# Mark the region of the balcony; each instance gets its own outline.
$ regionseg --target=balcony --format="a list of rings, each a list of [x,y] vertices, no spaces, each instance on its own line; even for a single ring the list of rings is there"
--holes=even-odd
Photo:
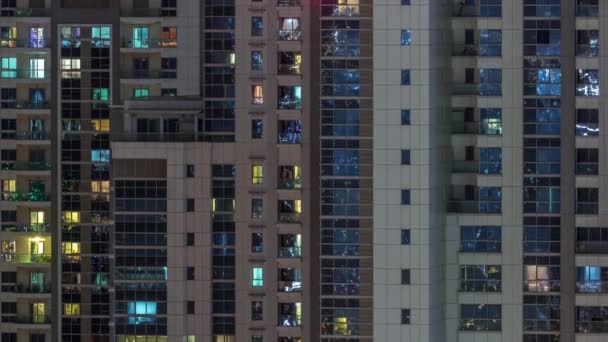
[[[452,134],[459,134],[482,135],[502,135],[502,121],[485,121],[481,122],[477,121],[452,121],[450,124],[450,129]]]
[[[177,75],[176,76],[176,71],[152,70],[121,70],[121,78],[124,79],[175,79]]]
[[[301,179],[299,178],[280,178],[278,181],[278,188],[281,189],[300,189],[301,187]]]
[[[501,96],[502,92],[502,83],[456,83],[452,87],[452,95],[461,95],[484,96]]]
[[[46,284],[42,286],[35,284],[28,284],[30,285],[22,284],[16,284],[11,286],[3,284],[2,287],[2,292],[7,293],[12,293],[35,294],[49,294],[51,291],[51,284]]]
[[[33,110],[50,109],[50,103],[45,101],[44,102],[34,101],[2,101],[2,109],[24,109]]]
[[[48,193],[38,192],[3,192],[1,198],[3,201],[18,202],[46,202],[50,200],[50,197]]]
[[[280,212],[278,215],[278,219],[279,223],[289,224],[296,223],[301,223],[301,214],[297,213],[290,213]]]
[[[2,139],[19,140],[32,140],[37,141],[46,140],[50,140],[50,138],[45,131],[17,131],[13,132],[2,132]]]
[[[32,70],[34,69],[2,69],[0,72],[0,79],[19,79],[24,80],[22,79],[29,80],[50,80],[50,70],[48,69]]]
[[[2,48],[50,48],[50,42],[43,38],[41,39],[1,39],[2,44]]]
[[[502,48],[501,44],[458,44],[453,47],[452,54],[454,56],[493,57],[500,57],[502,54]]]
[[[52,163],[44,161],[39,162],[27,161],[15,161],[13,162],[3,162],[1,165],[1,170],[6,171],[48,171],[52,169]]]
[[[596,280],[589,280],[585,281],[576,281],[576,289],[577,293],[586,294],[593,294],[608,293],[608,282],[599,280],[595,281]]]
[[[278,69],[278,73],[281,75],[301,75],[301,65],[299,64],[279,64]]]
[[[46,315],[17,315],[14,323],[21,324],[51,324],[51,317]]]
[[[49,17],[51,12],[49,8],[2,8],[0,13],[2,17]]]
[[[16,223],[14,224],[4,224],[0,227],[0,231],[5,232],[23,232],[30,233],[28,232],[37,233],[46,233],[50,232],[50,224],[46,223],[38,224],[22,224]]]
[[[278,0],[277,5],[279,7],[297,7],[301,6],[301,4],[299,0]]]
[[[579,17],[598,17],[599,15],[599,5],[590,5],[583,4],[579,5],[576,5],[576,16]]]
[[[302,255],[302,248],[297,246],[286,246],[288,247],[279,246],[278,251],[278,257],[281,258],[300,258]]]
[[[0,262],[6,263],[23,264],[49,264],[51,261],[51,254],[34,254],[12,253],[0,253]]]
[[[482,6],[472,5],[466,5],[463,0],[455,4],[453,10],[453,17],[494,17],[498,18],[502,16],[501,9],[501,4],[493,5],[486,5]]]
[[[121,9],[120,12],[120,16],[123,17],[134,17],[138,18],[153,17],[159,17],[163,16],[163,11],[159,8],[130,8],[126,9]]]
[[[452,172],[455,173],[479,173],[479,161],[475,160],[453,160],[452,163]]]
[[[177,47],[177,40],[148,39],[144,40],[139,40],[123,39],[121,43],[121,48],[126,48],[140,50],[148,49],[165,48],[173,48]]]
[[[476,201],[472,200],[468,201],[466,200],[449,200],[448,203],[448,213],[470,213],[493,214],[497,214],[501,213],[501,201]]]
[[[204,135],[203,133],[119,133],[117,134],[111,134],[112,141],[119,142],[172,142],[176,143],[183,142],[190,142],[203,141]]]
[[[608,254],[608,241],[576,241],[576,254]]]
[[[301,315],[293,314],[281,314],[280,316],[279,314],[279,319],[278,326],[283,327],[297,327],[301,326],[302,320],[302,319]]]

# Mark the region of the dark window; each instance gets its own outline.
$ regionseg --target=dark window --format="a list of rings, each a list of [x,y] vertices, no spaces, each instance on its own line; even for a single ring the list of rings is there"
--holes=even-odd
[[[186,202],[187,206],[186,210],[188,211],[186,212],[193,212],[195,209],[195,200],[191,198],[188,198]]]
[[[401,309],[401,324],[406,325],[406,324],[410,324],[410,318],[411,312],[410,314],[410,309]]]
[[[45,335],[43,334],[31,334],[30,337],[30,342],[45,342]]]
[[[195,234],[193,233],[186,233],[186,245],[189,246],[194,246],[195,244]]]
[[[263,233],[259,232],[254,232],[256,233],[252,233],[252,253],[262,253],[263,251]]]
[[[401,204],[404,205],[409,205],[410,203],[410,190],[401,190]]]
[[[1,339],[0,341],[5,342],[17,342],[17,334],[15,333],[2,333],[1,335]]]
[[[177,89],[175,88],[161,88],[161,96],[177,96]]]
[[[410,165],[410,150],[401,150],[401,165]]]
[[[401,85],[410,85],[410,71],[409,69],[405,69],[401,71]]]
[[[408,245],[411,243],[410,236],[410,229],[402,229],[401,232],[401,244],[404,245]]]
[[[401,5],[411,5],[411,0],[401,0]]]
[[[251,35],[254,36],[258,37],[263,35],[263,21],[262,17],[257,17],[257,16],[251,18]]]
[[[253,301],[251,304],[251,308],[252,314],[251,319],[255,321],[258,321],[263,320],[263,302],[259,301]]]
[[[401,125],[410,125],[410,110],[401,110]]]
[[[409,285],[411,280],[410,277],[410,270],[408,269],[402,269],[401,272],[401,284],[404,285]]]
[[[263,137],[263,120],[259,119],[255,119],[251,121],[252,126],[251,129],[251,138],[254,139],[262,139]]]
[[[187,301],[186,312],[186,314],[194,314],[195,312],[195,302],[193,301]]]
[[[195,267],[187,267],[186,271],[187,279],[188,280],[194,280],[195,278]]]
[[[195,176],[195,166],[191,164],[187,164],[189,165],[186,165],[186,174],[188,178],[191,178]]]

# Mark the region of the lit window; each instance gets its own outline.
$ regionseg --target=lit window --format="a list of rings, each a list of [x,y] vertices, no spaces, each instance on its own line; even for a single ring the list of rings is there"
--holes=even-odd
[[[93,88],[92,91],[92,98],[93,100],[102,101],[108,101],[109,99],[109,89],[107,88]]]
[[[263,165],[253,165],[252,168],[252,184],[263,184]]]
[[[91,161],[96,162],[109,162],[110,160],[110,150],[108,149],[104,149],[102,150],[92,150],[91,153]]]
[[[2,57],[4,58],[0,58],[0,66],[1,68],[0,73],[0,77],[3,78],[17,78],[17,61],[16,57]]]
[[[92,119],[91,122],[92,130],[95,131],[109,132],[110,130],[110,120],[108,119]]]
[[[93,39],[103,39],[108,40],[111,38],[110,35],[110,27],[106,26],[101,26],[103,27],[92,27],[91,34]]]
[[[334,335],[349,335],[350,333],[348,329],[348,318],[346,317],[335,317],[334,327],[333,332]]]
[[[33,255],[43,255],[45,247],[44,242],[46,241],[42,238],[37,237],[35,238],[31,238],[29,239],[30,249],[30,254]]]
[[[129,47],[138,48],[149,48],[149,42],[150,44],[149,37],[149,28],[145,27],[134,27],[133,30],[133,41],[131,46]]]
[[[251,54],[251,70],[254,71],[263,71],[263,52],[261,51],[252,51]]]
[[[16,180],[2,180],[2,192],[5,192],[12,193],[16,192]]]
[[[45,307],[46,307],[45,303],[32,303],[31,311],[32,313],[32,323],[47,323],[48,321],[45,312]]]
[[[411,30],[402,30],[401,35],[401,45],[410,45],[411,43]]]
[[[128,302],[127,312],[128,314],[145,315],[153,315],[157,314],[157,303],[152,301],[137,301],[135,302]]]
[[[255,287],[262,287],[264,282],[263,277],[263,268],[261,267],[255,267],[253,268],[252,269],[252,286]]]
[[[16,27],[12,26],[13,27],[1,27],[0,29],[1,39],[0,43],[0,47],[5,48],[12,48],[16,47],[17,30]]]
[[[80,252],[80,243],[76,242],[62,242],[62,254],[79,254]]]
[[[30,36],[29,43],[31,48],[41,48],[45,47],[46,43],[45,45],[44,27],[31,27],[30,30]]]
[[[45,222],[45,215],[44,211],[33,211],[31,212],[30,213],[30,224],[33,225],[37,225],[44,224]]]
[[[61,63],[61,78],[66,79],[81,79],[81,74],[80,70],[81,68],[81,60],[78,58],[62,58]]]
[[[410,85],[411,83],[410,70],[408,69],[403,69],[401,72],[401,85]]]
[[[44,79],[45,77],[45,60],[42,58],[30,58],[29,63],[29,78],[34,79]]]
[[[62,213],[62,219],[64,223],[79,223],[80,221],[80,212],[76,211],[66,211]]]
[[[69,316],[76,316],[80,315],[80,304],[78,303],[64,303],[63,310],[64,315]]]
[[[162,30],[162,46],[165,47],[176,47],[177,45],[177,28],[175,27],[163,27]]]
[[[108,181],[91,181],[91,186],[92,192],[99,193],[109,193],[110,187],[110,182]]]
[[[135,88],[133,94],[134,97],[145,97],[149,96],[149,89],[147,88]]]
[[[252,104],[263,104],[263,86],[261,85],[252,85]]]

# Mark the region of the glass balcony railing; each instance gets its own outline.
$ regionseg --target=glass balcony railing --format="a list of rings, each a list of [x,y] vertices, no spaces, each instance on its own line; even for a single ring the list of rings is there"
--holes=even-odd
[[[601,293],[608,293],[608,281],[599,281],[601,280],[593,281],[590,280],[586,281],[576,281],[576,289],[578,293],[592,294]]]
[[[6,201],[15,202],[45,202],[50,200],[50,197],[48,193],[38,192],[2,192],[1,195],[2,200]]]
[[[51,47],[49,43],[46,39],[43,38],[39,39],[0,39],[0,47],[5,48],[46,48]]]
[[[280,246],[278,249],[278,256],[282,258],[297,258],[302,256],[302,252],[301,247],[293,246],[285,246],[287,247]]]
[[[302,282],[300,281],[279,281],[278,284],[278,291],[281,292],[300,292],[302,289]]]
[[[50,16],[50,8],[2,8],[1,12],[1,16],[6,17],[46,17]]]
[[[40,264],[47,264],[51,262],[51,254],[36,254],[4,253],[0,253],[0,262],[8,263],[25,264],[39,263]]]
[[[112,141],[121,142],[188,142],[203,141],[204,135],[203,133],[137,133],[120,133],[111,135]]]
[[[597,5],[577,5],[576,8],[576,16],[581,17],[598,17],[599,15],[599,6]]]
[[[167,79],[176,78],[176,71],[152,70],[121,70],[121,78],[126,79]]]
[[[15,323],[20,324],[51,324],[51,317],[46,315],[17,315],[16,318]]]
[[[297,7],[301,5],[300,1],[298,0],[278,0],[277,4],[279,8],[280,7]]]
[[[34,232],[38,233],[43,232],[50,232],[50,224],[46,223],[38,224],[24,224],[14,223],[16,224],[5,223],[0,226],[0,231],[7,232]]]
[[[485,135],[502,135],[502,122],[498,121],[488,122],[490,121],[478,122],[452,121],[450,124],[450,130],[452,134],[462,134]]]
[[[301,315],[284,315],[284,314],[279,316],[279,320],[278,325],[284,327],[296,327],[301,326],[301,322],[302,320]]]
[[[1,166],[1,170],[8,171],[47,171],[52,169],[52,166],[50,162],[43,161],[39,162],[27,161],[16,161],[12,162],[2,162]]]
[[[300,189],[301,187],[301,179],[299,178],[282,178],[284,179],[279,179],[278,184],[279,189]]]
[[[278,215],[278,219],[280,223],[288,223],[286,224],[293,223],[300,223],[301,221],[301,215],[298,213],[279,213]]]
[[[452,163],[452,172],[455,173],[479,173],[479,161],[475,160],[453,160]]]
[[[6,131],[2,133],[2,139],[26,140],[49,140],[50,136],[44,131],[22,131],[6,132]]]
[[[121,43],[122,48],[142,49],[157,48],[173,48],[177,47],[177,40],[148,39],[143,40],[123,39]]]
[[[456,83],[452,87],[452,93],[455,95],[466,95],[489,96],[500,96],[502,93],[502,83]]]
[[[50,79],[50,69],[0,69],[0,78],[3,79]]]
[[[448,200],[448,212],[453,213],[476,213],[497,214],[501,213],[501,201],[487,201],[465,200]]]
[[[50,103],[45,101],[39,102],[41,101],[4,101],[4,99],[1,103],[1,108],[8,109],[28,109],[32,110],[41,109],[50,109]]]
[[[493,57],[498,57],[502,55],[502,48],[501,44],[458,44],[453,47],[452,54],[454,56],[470,56]]]
[[[474,5],[466,5],[463,0],[458,3],[459,4],[455,4],[453,11],[453,16],[456,17],[501,17],[502,13],[502,9],[500,3],[489,5],[480,6]]]
[[[278,67],[278,73],[284,75],[300,75],[301,73],[301,65],[299,64],[280,64]]]
[[[576,254],[608,254],[608,241],[576,241]]]

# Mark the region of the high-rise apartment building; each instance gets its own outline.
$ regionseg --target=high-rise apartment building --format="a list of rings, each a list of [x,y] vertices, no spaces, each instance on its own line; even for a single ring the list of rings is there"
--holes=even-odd
[[[601,209],[608,196],[605,188],[608,102],[602,100],[608,78],[608,2],[594,0],[75,0],[0,0],[0,342],[499,342],[600,342],[608,339],[608,212]]]

